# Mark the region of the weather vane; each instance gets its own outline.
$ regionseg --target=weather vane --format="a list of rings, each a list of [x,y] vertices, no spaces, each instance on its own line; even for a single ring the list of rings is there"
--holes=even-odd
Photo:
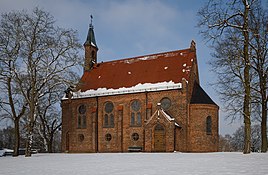
[[[90,27],[93,27],[93,17],[94,16],[90,15]]]

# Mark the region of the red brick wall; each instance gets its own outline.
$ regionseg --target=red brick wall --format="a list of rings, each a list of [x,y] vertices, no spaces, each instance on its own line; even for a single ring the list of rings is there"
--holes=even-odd
[[[218,151],[218,141],[219,137],[218,132],[218,107],[214,105],[202,104],[190,104],[189,128],[189,147],[188,151],[193,152],[213,152]],[[206,120],[208,116],[211,116],[212,120],[212,130],[211,134],[207,134],[206,129]]]
[[[94,144],[95,137],[94,132],[95,134],[95,127],[93,127],[94,119],[95,121],[94,112],[92,111],[92,107],[96,106],[96,99],[94,98],[88,98],[86,99],[72,100],[70,104],[68,99],[63,101],[62,102],[62,150],[64,151],[75,152],[95,152],[95,142]],[[78,123],[77,119],[78,113],[78,108],[81,104],[85,104],[86,106],[86,121],[87,127],[85,128],[78,128]],[[84,140],[81,141],[79,138],[79,134],[84,136]],[[66,149],[66,142],[69,142],[69,150]],[[69,134],[69,141],[66,140],[67,134],[68,132]]]
[[[157,109],[157,103],[159,103],[162,98],[167,97],[172,101],[172,105],[167,112],[171,115],[180,126],[175,128],[174,123],[166,121],[166,119],[162,119],[159,121],[165,126],[166,136],[166,151],[180,151],[184,152],[189,151],[194,151],[198,152],[207,151],[217,151],[218,143],[218,108],[213,105],[192,105],[188,108],[186,87],[187,83],[183,81],[183,90],[171,90],[155,92],[129,94],[79,99],[67,100],[62,100],[62,150],[72,152],[127,152],[130,146],[138,146],[143,148],[143,151],[154,151],[153,142],[154,127],[157,121],[147,124],[151,116],[145,116],[151,111],[152,115]],[[138,99],[141,103],[141,107],[142,125],[134,127],[130,126],[130,118],[131,113],[130,108],[131,101]],[[114,106],[114,127],[104,127],[104,103],[110,100]],[[84,129],[78,129],[77,124],[78,108],[81,104],[85,104],[87,109],[86,112],[86,119],[87,127]],[[212,117],[213,127],[212,135],[206,135],[205,118],[209,115]],[[131,137],[133,133],[139,133],[139,139],[135,142]],[[108,132],[112,137],[111,141],[106,141],[105,136]],[[81,141],[79,137],[82,133],[85,139]],[[69,141],[66,140],[68,132],[69,136]],[[69,150],[67,150],[66,145],[69,145]],[[174,133],[176,133],[175,139],[174,137]]]

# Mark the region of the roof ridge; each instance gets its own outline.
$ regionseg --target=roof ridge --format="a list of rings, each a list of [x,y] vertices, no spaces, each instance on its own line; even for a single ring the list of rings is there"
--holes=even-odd
[[[175,50],[165,52],[161,52],[153,54],[142,55],[133,57],[126,58],[113,60],[107,61],[103,62],[105,61],[103,61],[99,63],[96,64],[108,63],[119,62],[123,62],[128,60],[132,60],[139,59],[146,57],[159,56],[165,54],[174,53],[174,52],[178,53],[177,52],[179,53],[183,51],[191,51],[190,47],[189,49],[188,47],[187,49]]]

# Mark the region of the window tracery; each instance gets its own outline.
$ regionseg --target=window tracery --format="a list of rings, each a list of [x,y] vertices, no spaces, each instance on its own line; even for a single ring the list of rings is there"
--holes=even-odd
[[[112,102],[106,102],[104,106],[104,127],[114,127],[114,106]]]
[[[77,127],[82,129],[86,128],[86,106],[83,104],[79,106],[78,109],[78,114],[77,123]]]
[[[131,117],[130,120],[130,125],[133,126],[141,126],[142,124],[141,108],[141,104],[139,100],[134,100],[131,102],[130,109],[131,112],[130,117]]]

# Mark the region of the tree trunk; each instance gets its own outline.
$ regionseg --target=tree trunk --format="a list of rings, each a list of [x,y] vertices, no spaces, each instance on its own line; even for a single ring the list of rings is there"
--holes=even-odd
[[[30,119],[28,126],[28,131],[26,140],[26,144],[25,157],[31,157],[31,152],[32,146],[33,136],[34,120],[35,122],[34,115],[35,115],[34,112],[35,112],[34,110],[35,106],[33,102],[30,106],[30,112],[29,121]]]
[[[244,130],[245,134],[244,143],[244,149],[243,153],[245,154],[249,154],[251,151],[251,124],[250,119],[245,118],[244,120],[245,124]]]
[[[250,78],[249,71],[250,67],[247,61],[246,61],[246,65],[244,70],[245,88],[244,105],[243,109],[243,113],[245,128],[244,133],[245,131],[244,144],[244,149],[243,153],[245,154],[249,154],[251,151],[251,127],[250,110]],[[244,57],[246,58],[246,56]],[[244,59],[246,60],[248,59]]]
[[[249,43],[248,18],[250,7],[247,0],[244,3],[245,8],[244,11],[244,22],[243,26],[244,46],[244,51],[243,49],[244,57],[244,61],[245,65],[244,72],[244,89],[245,91],[244,96],[243,113],[245,128],[244,148],[243,154],[249,154],[251,149],[251,132],[250,105],[250,69],[249,50]]]
[[[262,143],[261,146],[261,152],[267,152],[267,105],[266,92],[265,88],[262,88],[262,113],[261,130]],[[262,83],[262,81],[261,82],[262,84],[261,85],[265,86],[267,82],[266,81]]]
[[[14,151],[13,156],[15,157],[19,155],[20,140],[20,136],[19,123],[19,119],[17,116],[14,121],[14,126],[15,126],[14,130],[15,128],[14,134],[15,142],[14,147]]]
[[[29,127],[28,130],[26,141],[26,144],[25,157],[31,157],[32,142],[33,138],[32,140],[33,134],[33,127],[29,126],[27,127]],[[28,124],[31,125],[31,124],[32,123]]]
[[[267,111],[265,110],[264,109],[262,113],[263,117],[262,115],[261,130],[262,139],[261,152],[265,153],[266,151],[267,153]]]
[[[51,153],[53,152],[53,139],[54,135],[53,137],[54,133],[51,133],[50,136],[48,143],[48,152]]]

